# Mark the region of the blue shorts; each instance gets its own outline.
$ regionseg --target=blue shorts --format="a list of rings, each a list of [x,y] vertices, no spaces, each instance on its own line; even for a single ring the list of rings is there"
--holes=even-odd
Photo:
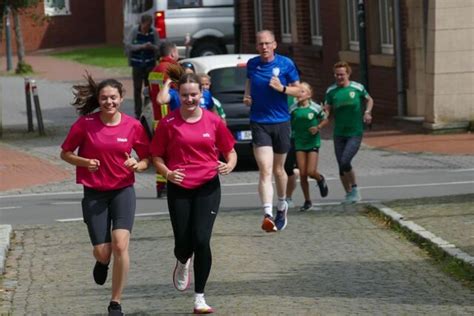
[[[96,245],[111,242],[111,230],[120,229],[125,229],[131,232],[134,221],[136,205],[136,198],[133,185],[121,189],[106,191],[98,191],[84,186],[84,196],[82,200],[82,209],[84,222],[87,224],[89,234],[92,245]]]

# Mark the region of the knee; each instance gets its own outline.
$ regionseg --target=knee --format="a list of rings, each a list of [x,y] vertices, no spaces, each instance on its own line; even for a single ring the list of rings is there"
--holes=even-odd
[[[339,167],[340,175],[342,176],[346,173],[351,171],[352,169],[352,167],[350,162],[341,162],[340,169]]]
[[[95,247],[93,253],[94,256],[96,260],[100,262],[105,264],[109,262],[110,261],[111,253],[110,243],[109,246],[99,247]]]
[[[210,249],[210,239],[204,236],[199,236],[201,237],[195,237],[194,240],[194,248],[195,252],[200,252],[200,253],[209,251]]]
[[[112,244],[112,251],[114,254],[115,255],[120,255],[124,254],[128,252],[128,241],[124,241],[122,240],[120,241],[114,241]]]

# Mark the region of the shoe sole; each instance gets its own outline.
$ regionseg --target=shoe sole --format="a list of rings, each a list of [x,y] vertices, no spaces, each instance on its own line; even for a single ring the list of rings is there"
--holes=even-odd
[[[184,289],[180,289],[177,285],[176,280],[176,272],[178,265],[178,261],[177,259],[176,264],[173,273],[173,284],[177,291],[183,292],[187,290],[189,288],[190,284],[190,272],[188,267],[188,280],[186,285]]]
[[[269,233],[270,232],[276,232],[277,230],[275,223],[271,220],[267,218],[266,217],[263,221],[261,228],[265,231]]]
[[[193,310],[193,314],[209,314],[214,313],[214,309],[212,308],[203,310],[197,309],[196,308]]]

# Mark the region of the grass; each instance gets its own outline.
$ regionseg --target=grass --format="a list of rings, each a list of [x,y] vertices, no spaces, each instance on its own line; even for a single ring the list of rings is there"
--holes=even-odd
[[[57,52],[50,55],[58,58],[75,61],[84,64],[92,65],[107,68],[119,68],[128,67],[128,62],[127,58],[124,53],[123,47],[115,46],[103,46],[99,47],[84,48],[61,52]]]

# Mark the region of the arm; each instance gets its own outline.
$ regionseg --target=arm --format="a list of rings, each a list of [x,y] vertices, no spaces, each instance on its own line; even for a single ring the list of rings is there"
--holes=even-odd
[[[126,38],[124,42],[124,45],[128,56],[131,53],[129,52],[136,51],[142,49],[144,49],[146,44],[133,44],[134,41],[138,33],[138,27],[133,27]]]
[[[79,167],[83,167],[87,168],[90,172],[94,172],[97,171],[100,165],[100,161],[98,159],[94,159],[84,158],[77,155],[70,151],[66,151],[62,150],[60,154],[61,159],[71,164],[72,165]]]
[[[230,173],[235,167],[237,163],[237,155],[235,149],[232,149],[232,150],[228,152],[223,154],[226,161],[226,163],[222,162],[223,161],[218,161],[219,164],[218,167],[219,174],[226,175]]]
[[[270,86],[275,90],[282,93],[295,97],[299,97],[301,93],[301,89],[299,87],[299,81],[296,81],[292,83],[287,86],[283,86],[283,85],[277,76],[273,76],[270,82]]]
[[[126,160],[124,164],[127,168],[135,172],[141,172],[147,169],[149,164],[149,159],[147,158],[142,159],[139,161],[134,157],[127,153],[125,153],[126,157]]]
[[[166,165],[162,157],[153,156],[153,164],[159,174],[160,174],[167,180],[173,183],[178,184],[182,182],[184,178],[185,174],[183,173],[184,169],[180,169],[170,170]]]
[[[170,90],[171,79],[168,78],[165,82],[163,86],[157,95],[156,100],[158,104],[165,104],[169,103],[170,99],[169,88]]]
[[[248,106],[250,106],[252,103],[252,99],[250,93],[251,93],[250,88],[250,81],[248,78],[245,83],[245,88],[244,92],[243,103]]]
[[[372,121],[372,115],[371,115],[374,103],[373,99],[369,96],[367,96],[366,101],[366,109],[363,117],[364,123],[370,124]]]
[[[320,130],[326,126],[329,122],[330,121],[326,118],[324,118],[317,126],[313,126],[309,128],[310,133],[313,135],[314,135],[320,132]]]

